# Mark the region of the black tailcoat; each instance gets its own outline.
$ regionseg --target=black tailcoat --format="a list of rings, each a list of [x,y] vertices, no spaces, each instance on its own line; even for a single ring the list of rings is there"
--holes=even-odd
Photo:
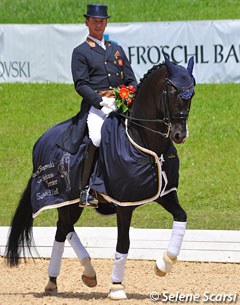
[[[72,119],[73,124],[59,136],[57,143],[60,147],[72,153],[76,151],[82,140],[82,138],[86,130],[88,112],[91,106],[101,109],[100,102],[102,101],[102,97],[99,92],[112,89],[122,84],[137,86],[137,82],[130,64],[123,49],[120,45],[110,43],[109,41],[106,41],[106,50],[105,50],[89,38],[88,39],[74,49],[72,55],[72,73],[75,89],[82,98],[81,109],[79,113]]]

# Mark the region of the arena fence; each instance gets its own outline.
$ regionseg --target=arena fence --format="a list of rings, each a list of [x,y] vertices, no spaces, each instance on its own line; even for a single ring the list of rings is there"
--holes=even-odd
[[[223,262],[240,263],[240,231],[210,230],[187,230],[184,239],[179,257],[179,261],[219,262]],[[131,244],[129,254],[130,259],[154,260],[159,257],[166,248],[171,235],[171,230],[167,229],[148,229],[130,228],[130,236]],[[113,227],[77,227],[75,229],[85,247],[93,258],[114,258],[117,236],[117,228]],[[39,257],[50,258],[52,247],[56,229],[55,227],[33,227],[33,234],[38,253],[33,253],[35,257]],[[0,227],[0,255],[4,255],[7,238],[10,227]],[[64,258],[72,258],[76,256],[69,244],[66,242],[64,254]]]

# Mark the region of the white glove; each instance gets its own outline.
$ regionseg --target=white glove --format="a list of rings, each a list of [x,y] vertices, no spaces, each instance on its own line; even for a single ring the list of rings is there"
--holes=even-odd
[[[104,105],[101,109],[102,112],[107,115],[114,110],[105,106]]]
[[[103,108],[105,107],[111,109],[111,111],[115,111],[117,109],[116,104],[115,98],[102,97],[102,101],[100,102],[100,106],[103,106]]]

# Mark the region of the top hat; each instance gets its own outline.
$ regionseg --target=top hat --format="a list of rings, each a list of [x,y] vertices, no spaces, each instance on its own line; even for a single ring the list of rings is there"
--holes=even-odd
[[[107,5],[95,4],[90,4],[88,5],[87,6],[87,13],[83,15],[83,16],[87,18],[91,17],[100,18],[109,18],[111,17],[107,15]]]

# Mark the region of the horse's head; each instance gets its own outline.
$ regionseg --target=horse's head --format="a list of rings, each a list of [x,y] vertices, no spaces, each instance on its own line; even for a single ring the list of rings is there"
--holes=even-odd
[[[187,123],[192,98],[194,94],[194,89],[195,81],[192,74],[193,66],[193,56],[189,60],[187,68],[174,64],[165,57],[165,64],[156,65],[148,71],[140,81],[134,103],[131,112],[129,123],[129,132],[133,139],[139,144],[145,146],[159,154],[165,151],[169,146],[169,140],[173,141],[178,144],[183,143],[188,136]]]
[[[164,99],[162,105],[162,110],[166,119],[170,122],[171,127],[170,132],[170,137],[176,144],[184,143],[188,136],[187,122],[191,104],[191,100],[194,94],[194,90],[195,80],[192,74],[193,66],[193,57],[189,58],[187,69],[179,65],[176,65],[171,62],[165,56],[165,64],[168,70],[169,74],[165,79],[166,85],[166,89],[164,93]]]

